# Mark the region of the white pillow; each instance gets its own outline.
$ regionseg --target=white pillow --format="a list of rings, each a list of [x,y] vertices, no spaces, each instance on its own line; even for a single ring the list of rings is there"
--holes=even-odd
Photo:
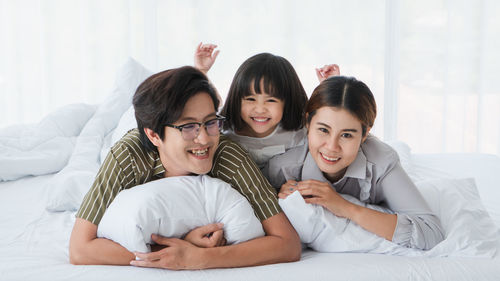
[[[100,154],[105,138],[117,125],[123,113],[130,107],[132,97],[138,86],[152,73],[130,57],[123,67],[121,67],[117,75],[113,90],[110,94],[99,106],[95,113],[82,130],[76,142],[75,148],[67,166],[54,176],[48,184],[50,184],[48,200],[46,208],[50,211],[69,211],[78,209],[84,196],[90,187],[100,166]]]
[[[435,154],[416,154],[412,155],[413,167],[420,180],[425,180],[437,178],[453,178],[462,177],[466,178],[471,177],[475,178],[476,184],[482,203],[497,226],[500,227],[500,206],[499,202],[500,194],[500,182],[497,176],[500,169],[500,157],[496,155],[479,153],[437,153]]]
[[[135,111],[133,106],[130,106],[129,108],[122,116],[117,127],[116,128],[113,132],[111,140],[111,145],[112,145],[122,138],[128,131],[134,128],[137,128],[137,122],[135,116]]]
[[[433,211],[441,219],[446,239],[428,251],[406,248],[379,237],[363,229],[357,225],[343,218],[337,217],[319,205],[307,204],[297,191],[284,200],[279,200],[280,205],[290,221],[297,231],[303,243],[317,251],[326,252],[360,252],[412,256],[426,256],[439,257],[450,256],[473,257],[493,257],[497,251],[499,239],[499,231],[482,205],[473,179],[438,179],[415,183]]]
[[[465,179],[436,179],[417,182],[416,184],[431,208],[436,213],[440,219],[444,230],[446,239],[432,249],[428,251],[427,255],[432,256],[487,257],[493,257],[498,249],[497,243],[500,239],[500,231],[491,218],[482,203],[475,184],[475,180],[471,178]]]
[[[397,153],[399,157],[401,165],[408,175],[413,179],[414,171],[412,159],[411,150],[409,146],[404,142],[396,140],[392,140],[394,141],[384,141],[393,148]]]
[[[383,253],[392,253],[397,252],[398,245],[393,243],[365,230],[355,223],[350,220],[338,217],[326,209],[318,205],[310,204],[306,203],[298,191],[296,191],[285,199],[279,199],[279,204],[298,233],[302,243],[315,250],[321,252],[360,252]],[[389,210],[379,206],[366,204],[351,196],[347,195],[341,195],[346,199],[355,204],[363,206],[383,212],[393,213]]]
[[[158,234],[163,236],[181,238],[194,228],[212,223],[223,223],[224,235],[228,244],[238,243],[265,235],[261,223],[256,217],[251,206],[247,200],[227,183],[205,175],[195,176],[171,177],[153,181],[127,190],[121,191],[109,206],[98,226],[97,235],[117,242],[132,252],[150,252],[151,234]]]
[[[121,117],[118,124],[114,130],[107,135],[104,143],[101,150],[101,164],[109,152],[111,147],[119,140],[130,130],[137,127],[137,122],[135,118],[135,111],[132,104],[124,114]]]
[[[30,175],[41,175],[58,172],[68,163],[76,142],[77,137],[88,120],[92,117],[96,110],[96,106],[85,104],[71,104],[57,109],[46,116],[37,124],[29,124],[15,125],[0,129],[0,181],[15,180],[22,177]]]

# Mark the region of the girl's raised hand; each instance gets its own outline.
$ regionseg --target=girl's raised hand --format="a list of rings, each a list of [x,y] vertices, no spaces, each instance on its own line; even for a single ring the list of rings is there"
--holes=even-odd
[[[218,45],[210,44],[203,44],[200,42],[196,49],[194,56],[194,66],[198,69],[206,74],[210,69],[214,63],[220,51],[218,50],[214,51],[217,46]]]
[[[301,194],[304,198],[306,203],[321,205],[337,216],[342,217],[350,217],[348,214],[348,207],[353,204],[346,200],[341,196],[333,189],[329,183],[316,180],[306,180],[298,183],[298,189]]]
[[[340,70],[338,65],[336,64],[329,64],[331,65],[326,65],[321,68],[316,68],[316,74],[318,79],[320,83],[324,80],[330,77],[340,75]]]
[[[287,182],[283,184],[278,195],[279,198],[284,199],[288,197],[290,195],[297,190],[298,186],[298,185],[297,181],[293,180],[288,180]]]

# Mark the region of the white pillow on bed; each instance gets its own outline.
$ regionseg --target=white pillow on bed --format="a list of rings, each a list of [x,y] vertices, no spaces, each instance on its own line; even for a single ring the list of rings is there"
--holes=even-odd
[[[212,223],[223,223],[224,235],[228,244],[238,243],[265,235],[261,224],[255,215],[251,206],[248,201],[228,184],[221,180],[204,175],[195,176],[171,177],[157,180],[138,186],[120,192],[107,209],[98,226],[97,235],[115,241],[131,251],[150,252],[151,234],[158,234],[163,236],[181,238],[194,228]]]
[[[101,149],[105,141],[105,137],[116,127],[121,117],[126,110],[130,108],[132,98],[137,88],[145,79],[149,77],[152,73],[130,57],[125,64],[121,67],[117,74],[115,83],[112,91],[99,106],[97,110],[90,120],[86,123],[76,141],[76,145],[67,165],[57,174],[53,178],[49,183],[50,186],[48,200],[46,208],[50,211],[69,211],[78,209],[84,196],[91,186],[95,176],[100,166],[100,159]]]
[[[500,239],[500,231],[491,218],[482,203],[474,179],[469,178],[465,179],[436,179],[417,182],[416,184],[431,208],[441,220],[446,239],[432,249],[428,251],[427,255],[434,256],[485,257],[493,257],[498,249],[498,243]]]
[[[124,114],[121,117],[115,129],[106,136],[106,139],[101,149],[100,159],[101,165],[109,152],[111,147],[119,140],[130,130],[137,127],[137,122],[135,118],[135,111],[132,104]]]
[[[413,179],[414,171],[410,147],[404,142],[396,140],[391,140],[393,141],[384,141],[393,148],[397,153],[399,157],[401,165],[408,175]]]
[[[415,183],[433,210],[441,220],[446,239],[428,251],[405,248],[375,235],[363,229],[356,224],[345,219],[337,217],[319,205],[307,204],[297,191],[284,200],[279,200],[280,205],[297,231],[303,243],[317,251],[324,252],[357,252],[376,253],[411,256],[430,256],[493,257],[497,251],[499,239],[499,231],[482,205],[473,179],[439,179],[419,182]]]

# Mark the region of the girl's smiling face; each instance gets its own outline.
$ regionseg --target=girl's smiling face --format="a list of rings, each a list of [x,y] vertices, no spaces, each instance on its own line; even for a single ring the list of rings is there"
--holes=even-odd
[[[356,158],[361,144],[367,136],[368,131],[363,138],[361,122],[347,110],[335,107],[330,107],[326,106],[318,109],[308,125],[308,134],[309,150],[318,167],[329,181],[335,182],[342,178],[347,168]]]
[[[258,94],[252,89],[251,94],[242,98],[241,104],[241,118],[245,123],[245,127],[240,131],[238,133],[243,135],[260,138],[265,137],[272,133],[281,121],[282,117],[283,117],[284,103],[281,99],[274,97],[263,91]],[[265,89],[262,84],[263,82],[261,79],[261,89]]]

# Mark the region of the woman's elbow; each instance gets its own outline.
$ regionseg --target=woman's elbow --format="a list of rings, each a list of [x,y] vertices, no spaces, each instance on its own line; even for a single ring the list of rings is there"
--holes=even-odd
[[[443,229],[440,223],[438,225],[437,223],[433,229],[428,232],[430,232],[426,240],[426,246],[424,250],[429,250],[433,248],[438,244],[442,242],[445,238],[444,230]]]
[[[414,215],[398,214],[398,220],[395,232],[392,241],[396,243],[409,248],[413,248],[426,251],[431,249],[441,242],[445,239],[445,233],[438,217],[432,214],[422,215]]]

